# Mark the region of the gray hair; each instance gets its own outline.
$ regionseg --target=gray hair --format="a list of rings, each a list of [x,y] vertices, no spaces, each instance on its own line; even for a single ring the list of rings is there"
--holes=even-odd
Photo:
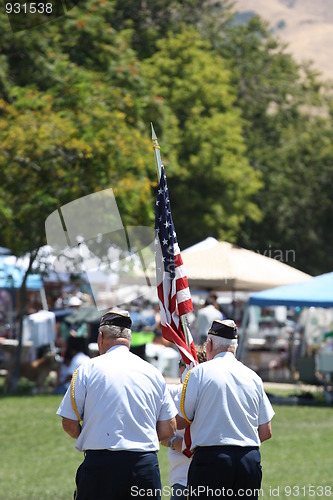
[[[113,325],[104,325],[99,328],[99,332],[100,331],[109,338],[116,339],[118,339],[123,338],[128,340],[131,341],[131,329],[125,327]]]
[[[235,350],[237,348],[238,344],[238,343],[237,339],[229,339],[222,337],[221,337],[214,335],[210,335],[210,333],[207,337],[211,339],[214,351],[215,350],[220,350],[230,348]]]

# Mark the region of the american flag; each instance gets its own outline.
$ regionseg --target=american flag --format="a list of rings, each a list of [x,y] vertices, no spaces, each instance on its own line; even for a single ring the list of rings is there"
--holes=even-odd
[[[164,338],[176,344],[183,359],[186,364],[197,364],[197,357],[192,337],[188,331],[190,347],[187,343],[180,316],[193,311],[193,307],[190,294],[187,277],[186,277],[171,213],[170,203],[166,177],[163,166],[162,165],[161,175],[156,203],[155,234],[156,233],[155,239],[156,251],[155,255],[156,265],[157,289],[160,309],[162,333]]]

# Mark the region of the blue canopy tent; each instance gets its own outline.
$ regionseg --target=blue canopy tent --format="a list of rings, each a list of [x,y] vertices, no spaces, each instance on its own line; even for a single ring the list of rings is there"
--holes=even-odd
[[[279,305],[299,307],[317,307],[328,308],[333,307],[333,271],[310,279],[303,282],[273,288],[250,295],[249,301],[249,305],[266,306],[275,306]]]
[[[3,288],[12,289],[12,288],[16,289],[20,288],[24,277],[25,272],[24,269],[15,266],[6,262],[0,258],[0,289],[5,289]],[[43,289],[43,282],[41,276],[37,274],[32,274],[28,276],[26,286],[28,290],[35,290],[37,291]]]

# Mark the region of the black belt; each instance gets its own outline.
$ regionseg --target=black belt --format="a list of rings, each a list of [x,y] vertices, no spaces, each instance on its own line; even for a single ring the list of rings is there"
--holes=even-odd
[[[101,449],[97,449],[95,450],[85,450],[84,454],[89,456],[97,455],[106,455],[115,450]]]
[[[194,452],[199,451],[235,451],[237,450],[242,451],[240,450],[246,451],[259,450],[259,446],[249,446],[229,445],[214,445],[210,446],[199,446],[194,449]]]
[[[104,449],[98,449],[94,450],[85,450],[84,452],[85,456],[94,456],[109,455],[110,453],[125,454],[129,453],[132,454],[138,453],[142,454],[151,453],[155,453],[156,455],[156,451],[138,451],[124,450],[120,450],[114,449],[116,450]]]

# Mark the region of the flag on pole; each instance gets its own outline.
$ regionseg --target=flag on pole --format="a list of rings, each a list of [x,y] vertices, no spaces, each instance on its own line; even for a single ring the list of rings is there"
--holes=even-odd
[[[186,365],[193,364],[197,364],[197,357],[193,340],[189,332],[189,342],[187,344],[182,322],[181,316],[193,311],[193,307],[187,278],[185,273],[171,213],[170,203],[166,177],[163,166],[162,167],[156,205],[155,232],[156,234],[155,239],[156,251],[155,255],[156,265],[157,289],[160,309],[162,333],[164,338],[176,344]]]

